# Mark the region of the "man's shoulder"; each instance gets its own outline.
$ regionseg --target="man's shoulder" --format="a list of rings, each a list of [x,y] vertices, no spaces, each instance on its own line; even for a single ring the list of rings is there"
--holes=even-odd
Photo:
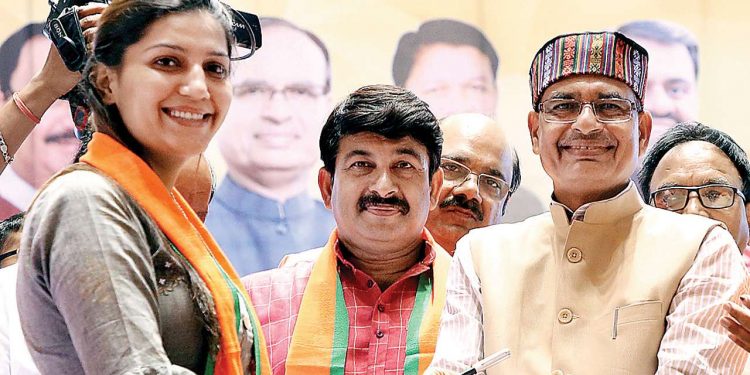
[[[686,215],[646,205],[639,213],[643,221],[648,225],[660,225],[664,227],[670,227],[674,230],[692,232],[696,230],[700,230],[705,233],[710,229],[716,226],[726,227],[723,223],[703,216],[690,214]]]
[[[282,263],[279,268],[262,271],[250,274],[241,278],[242,283],[249,292],[252,289],[263,288],[293,283],[302,281],[306,282],[311,273],[314,261],[303,261],[302,260],[289,263]]]
[[[286,255],[281,261],[278,268],[282,268],[293,267],[305,263],[313,263],[319,257],[323,250],[322,247]]]
[[[507,223],[492,225],[471,230],[467,235],[474,239],[480,239],[489,237],[493,237],[509,235],[511,234],[516,235],[532,231],[543,230],[548,226],[553,225],[551,214],[549,212],[545,212],[538,215],[530,217],[520,222],[512,223]]]

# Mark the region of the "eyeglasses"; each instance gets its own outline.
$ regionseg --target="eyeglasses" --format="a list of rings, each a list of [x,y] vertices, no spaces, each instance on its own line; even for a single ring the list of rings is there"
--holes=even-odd
[[[613,98],[599,99],[588,102],[583,102],[573,99],[550,99],[545,101],[540,104],[540,110],[545,121],[555,123],[572,123],[576,121],[585,106],[589,106],[593,111],[595,118],[602,123],[616,123],[628,121],[632,118],[633,109],[640,110],[639,105],[627,99]]]
[[[4,253],[0,254],[0,262],[15,255],[17,255],[18,251],[19,250],[15,249]]]
[[[306,85],[293,85],[277,88],[263,84],[241,84],[234,87],[234,95],[238,97],[247,97],[254,100],[270,101],[276,93],[280,93],[289,104],[307,104],[312,102],[326,93],[323,88]]]
[[[479,192],[482,197],[498,200],[504,199],[510,191],[509,184],[500,178],[485,174],[478,174],[462,164],[447,158],[441,158],[441,164],[440,166],[444,173],[444,181],[455,186],[459,186],[469,179],[471,175],[476,175]]]
[[[681,187],[681,186],[662,188],[651,193],[650,198],[651,204],[656,207],[672,211],[679,211],[686,207],[691,192],[697,192],[700,203],[706,208],[713,209],[720,209],[729,207],[733,205],[735,200],[735,196],[739,195],[744,202],[745,197],[737,188],[722,184],[708,184],[696,187]]]

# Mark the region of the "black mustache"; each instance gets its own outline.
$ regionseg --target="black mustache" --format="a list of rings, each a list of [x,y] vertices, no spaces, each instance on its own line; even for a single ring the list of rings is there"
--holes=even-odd
[[[45,137],[44,140],[45,143],[56,143],[69,140],[70,139],[76,139],[74,132],[71,130],[67,131],[65,131],[57,133],[52,134]]]
[[[616,144],[612,137],[602,132],[598,132],[590,134],[584,134],[577,132],[569,132],[568,135],[558,142],[558,146],[564,146],[568,145],[573,142],[578,141],[588,141],[595,142],[593,141],[604,143],[608,145]]]
[[[359,211],[361,212],[367,209],[368,206],[375,205],[389,205],[396,206],[402,214],[406,215],[410,211],[410,207],[407,201],[398,197],[394,196],[384,198],[374,193],[361,196],[358,202]]]
[[[462,208],[470,210],[474,216],[475,219],[480,222],[484,219],[483,213],[480,205],[475,199],[468,200],[462,195],[451,195],[440,203],[439,206],[440,208],[444,208],[452,206],[456,206]]]

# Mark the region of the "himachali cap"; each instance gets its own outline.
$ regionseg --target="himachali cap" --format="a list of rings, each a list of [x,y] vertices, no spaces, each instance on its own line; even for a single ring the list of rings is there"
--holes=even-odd
[[[561,35],[550,40],[537,52],[532,62],[530,70],[530,83],[532,95],[532,102],[534,110],[538,110],[539,102],[544,91],[555,82],[572,75],[584,75],[589,74],[600,75],[621,81],[629,86],[635,94],[642,109],[644,98],[647,74],[648,53],[644,48],[622,34],[615,32],[584,32],[584,33]]]

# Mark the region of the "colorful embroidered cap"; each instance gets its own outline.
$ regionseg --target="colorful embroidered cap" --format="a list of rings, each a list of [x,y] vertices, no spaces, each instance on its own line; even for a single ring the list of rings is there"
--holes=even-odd
[[[586,32],[557,36],[546,43],[536,54],[529,69],[533,108],[538,111],[540,98],[545,90],[555,82],[572,75],[595,74],[619,80],[628,85],[634,92],[643,109],[647,73],[648,53],[644,48],[622,34],[615,32]]]

